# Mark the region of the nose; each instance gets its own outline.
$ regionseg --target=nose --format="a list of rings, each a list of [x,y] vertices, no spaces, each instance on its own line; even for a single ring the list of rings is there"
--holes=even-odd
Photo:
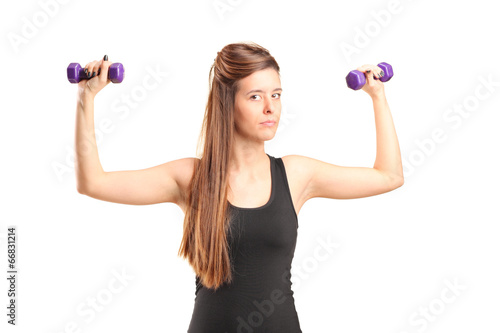
[[[264,113],[274,113],[276,108],[275,103],[274,103],[272,98],[266,96],[265,101],[266,101],[264,107],[265,107],[264,111],[266,112]]]

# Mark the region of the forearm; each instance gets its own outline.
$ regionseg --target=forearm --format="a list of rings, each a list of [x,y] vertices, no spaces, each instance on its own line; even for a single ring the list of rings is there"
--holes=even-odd
[[[373,97],[372,98],[375,116],[376,134],[376,159],[373,168],[386,173],[393,177],[395,179],[404,179],[403,173],[400,149],[393,121],[389,107],[385,94],[382,93]]]
[[[78,192],[83,192],[87,190],[90,184],[96,181],[97,178],[104,174],[104,172],[99,159],[95,135],[94,120],[94,96],[89,94],[78,94],[77,100],[75,138],[75,167]]]

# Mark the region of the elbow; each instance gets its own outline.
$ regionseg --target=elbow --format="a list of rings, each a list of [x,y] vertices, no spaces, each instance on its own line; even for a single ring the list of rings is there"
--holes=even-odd
[[[401,187],[404,183],[404,176],[398,176],[393,179],[393,185],[394,189]]]
[[[77,185],[77,192],[80,194],[85,194],[85,190],[84,189],[81,185]]]
[[[77,173],[76,178],[76,185],[77,191],[79,194],[88,195],[93,188],[94,183],[93,178],[91,178],[82,173]]]
[[[78,182],[77,183],[77,191],[79,194],[88,195],[88,185],[87,187],[84,183]]]
[[[389,173],[384,173],[386,183],[386,187],[387,187],[389,191],[391,191],[400,187],[404,184],[404,176],[401,172],[401,174]]]
[[[77,192],[80,194],[86,195],[92,197],[93,197],[93,193],[95,193],[96,188],[96,184],[100,183],[101,178],[99,177],[96,181],[96,177],[91,177],[93,178],[82,176],[84,175],[77,175],[76,182]]]
[[[404,184],[404,176],[399,174],[386,174],[387,184],[389,190],[391,191],[400,187]]]

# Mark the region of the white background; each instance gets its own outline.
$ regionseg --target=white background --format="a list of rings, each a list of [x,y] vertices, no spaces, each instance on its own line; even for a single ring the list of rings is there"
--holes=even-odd
[[[77,193],[73,163],[76,87],[67,81],[66,68],[70,62],[86,63],[108,54],[110,62],[123,62],[127,74],[122,84],[109,84],[95,100],[95,125],[107,117],[114,127],[99,140],[99,157],[105,171],[142,169],[184,157],[193,157],[208,95],[208,71],[218,51],[231,42],[253,41],[267,48],[281,65],[282,115],[276,138],[266,143],[266,153],[276,157],[297,153],[341,166],[373,166],[376,152],[374,117],[371,100],[365,92],[346,88],[345,74],[363,64],[391,63],[395,77],[384,85],[405,164],[405,184],[393,192],[355,200],[312,199],[300,210],[297,246],[292,267],[294,298],[303,332],[491,332],[499,330],[500,295],[498,261],[500,250],[498,201],[500,54],[497,41],[500,22],[491,0],[465,1],[247,1],[82,1],[28,0],[1,4],[0,13],[1,30],[1,183],[0,248],[3,276],[7,274],[6,232],[8,224],[18,226],[18,326],[7,325],[7,280],[0,282],[1,330],[49,333],[76,332],[187,332],[194,304],[195,276],[189,264],[177,255],[182,234],[183,212],[173,203],[139,206],[100,201]],[[140,96],[142,81],[152,70],[165,73],[156,88]],[[340,244],[323,262],[313,255],[320,244],[328,241]],[[108,286],[121,271],[132,277],[119,292],[111,293]],[[138,97],[126,115],[115,112],[126,105],[123,95]],[[101,311],[92,310],[88,300],[96,298]],[[429,143],[439,129],[445,140]],[[356,48],[356,53],[347,54],[342,47]],[[448,289],[450,284],[461,285],[455,293]],[[483,82],[495,82],[489,89]]]

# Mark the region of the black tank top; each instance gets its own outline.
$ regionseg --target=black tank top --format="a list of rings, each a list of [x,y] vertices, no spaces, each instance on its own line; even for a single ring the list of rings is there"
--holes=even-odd
[[[242,208],[234,206],[228,201],[232,218],[228,238],[233,269],[233,280],[230,284],[225,283],[216,291],[203,287],[197,275],[195,281],[196,287],[193,313],[187,333],[274,333],[278,332],[295,333],[302,333],[294,302],[290,272],[296,244],[298,225],[298,219],[294,208],[282,159],[267,155],[270,159],[272,186],[271,197],[265,205],[255,208]]]

